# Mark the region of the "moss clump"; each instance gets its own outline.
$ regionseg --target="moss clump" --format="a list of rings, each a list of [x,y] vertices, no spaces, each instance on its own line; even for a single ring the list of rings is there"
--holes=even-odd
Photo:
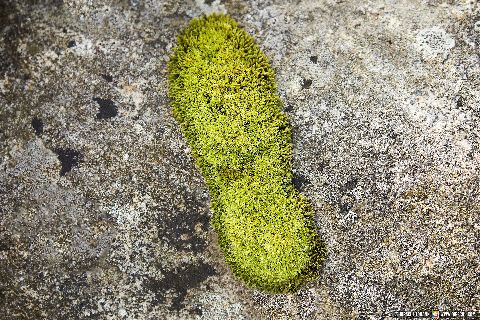
[[[324,248],[315,229],[313,212],[307,200],[296,191],[292,184],[292,155],[291,132],[287,117],[281,111],[282,103],[277,95],[274,74],[266,57],[248,34],[227,16],[214,14],[206,17],[194,19],[178,38],[178,44],[174,50],[168,66],[169,74],[169,90],[175,118],[179,122],[209,188],[214,213],[212,223],[219,236],[219,242],[234,273],[248,284],[270,292],[289,292],[318,275],[319,266],[324,255]]]

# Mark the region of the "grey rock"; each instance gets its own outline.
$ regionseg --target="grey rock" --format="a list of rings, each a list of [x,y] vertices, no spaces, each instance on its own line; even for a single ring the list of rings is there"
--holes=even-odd
[[[480,8],[477,2],[431,1],[260,1],[224,0],[206,1],[66,0],[22,1],[4,0],[0,2],[0,226],[0,307],[2,319],[352,319],[368,313],[370,319],[389,319],[388,313],[400,310],[480,310],[480,220],[479,133],[480,103]],[[165,66],[179,30],[193,17],[212,12],[228,13],[253,35],[277,71],[278,89],[293,128],[295,186],[313,202],[320,233],[329,250],[321,277],[295,294],[270,295],[243,286],[229,272],[208,221],[211,215],[207,189],[168,105]]]

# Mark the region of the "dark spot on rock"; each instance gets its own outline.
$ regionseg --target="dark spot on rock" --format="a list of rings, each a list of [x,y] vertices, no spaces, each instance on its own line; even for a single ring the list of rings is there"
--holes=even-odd
[[[393,130],[392,130],[388,133],[388,137],[392,139],[392,140],[396,140],[397,139],[399,135]]]
[[[313,81],[310,79],[303,79],[302,82],[302,89],[309,89],[311,86]]]
[[[6,300],[6,296],[5,292],[7,290],[1,287],[0,288],[0,304],[3,305],[4,305]]]
[[[318,166],[318,170],[321,172],[323,172],[324,169],[328,166],[328,162],[324,161],[321,161]]]
[[[37,136],[41,136],[43,132],[43,124],[42,120],[36,117],[34,117],[31,122],[31,124]]]
[[[471,149],[467,154],[468,158],[471,160],[475,159],[474,158],[474,154]]]
[[[58,149],[54,149],[54,151],[57,155],[61,163],[61,167],[60,176],[64,176],[67,172],[71,171],[71,169],[79,164],[79,162],[83,160],[83,155],[78,151],[68,148],[62,149],[64,148],[56,148]]]
[[[351,210],[353,206],[349,203],[342,203],[339,205],[340,213],[344,215],[345,215]]]
[[[173,212],[166,217],[162,217],[161,221],[159,221],[159,225],[162,226],[159,230],[161,234],[169,244],[179,250],[191,250],[194,252],[200,252],[205,248],[207,244],[206,240],[198,236],[195,231],[195,227],[198,223],[203,230],[207,230],[209,226],[209,216],[206,214],[200,214],[199,211],[201,210],[202,204],[196,200],[189,197],[184,200],[184,206],[177,212]],[[187,235],[187,237],[183,239],[182,235]]]
[[[293,110],[293,108],[292,104],[287,104],[285,108],[284,109],[285,112],[289,112]]]
[[[347,181],[344,186],[344,191],[347,191],[352,190],[356,187],[358,182],[358,178],[356,177],[352,177],[351,175]]]
[[[460,109],[464,107],[464,100],[462,96],[458,96],[456,99],[456,104],[457,108],[461,108]]]
[[[183,306],[183,302],[185,298],[186,293],[184,294],[181,292],[180,291],[177,297],[172,298],[171,303],[169,306],[169,309],[172,310],[177,310],[177,311],[181,310]]]
[[[310,56],[310,61],[315,64],[317,64],[318,60],[318,56]]]
[[[67,43],[67,47],[70,48],[75,47],[76,45],[76,44],[75,40],[71,40]]]
[[[294,171],[292,181],[296,189],[300,191],[303,191],[307,185],[311,184],[310,180],[305,176],[304,175]]]
[[[173,271],[166,274],[163,279],[159,280],[149,278],[145,283],[148,289],[154,293],[158,303],[163,303],[165,300],[165,295],[168,291],[172,291],[171,293],[174,297],[169,307],[170,310],[181,310],[184,306],[183,302],[189,289],[196,288],[209,277],[215,275],[216,273],[215,269],[210,265],[203,262],[198,263],[200,264],[190,264],[184,265]]]
[[[190,314],[194,315],[198,315],[199,316],[203,315],[203,313],[202,309],[198,306],[194,306],[190,311]]]
[[[0,239],[0,251],[6,251],[10,250],[10,249],[13,245],[13,244],[10,238],[3,238],[5,239]]]
[[[204,0],[204,3],[208,5],[210,5],[216,0]]]
[[[97,119],[106,119],[114,117],[118,114],[118,108],[111,99],[104,99],[96,97],[92,99],[100,105],[99,111],[96,115]]]
[[[164,127],[159,127],[156,133],[157,136],[163,136],[165,134],[166,130]]]
[[[107,74],[101,74],[102,78],[108,82],[112,82],[113,81],[113,77],[111,75]]]

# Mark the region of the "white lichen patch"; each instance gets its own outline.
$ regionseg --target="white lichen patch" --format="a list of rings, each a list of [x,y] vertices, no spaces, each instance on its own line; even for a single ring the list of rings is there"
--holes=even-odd
[[[225,7],[220,0],[207,1],[201,0],[195,0],[195,3],[198,9],[200,9],[201,14],[221,13],[227,13],[227,11]],[[192,16],[198,16],[197,12],[192,12]]]
[[[72,50],[75,54],[79,55],[79,56],[92,58],[94,56],[95,52],[95,48],[94,44],[92,40],[87,38],[78,38],[77,41],[76,45]]]
[[[244,307],[239,301],[235,301],[235,299],[226,292],[223,292],[219,291],[212,294],[211,292],[203,292],[199,294],[197,298],[198,300],[204,308],[202,308],[202,318],[205,319],[219,320],[224,319],[247,319],[242,315]]]
[[[449,34],[442,28],[435,26],[430,28],[424,29],[419,31],[416,36],[416,45],[417,49],[421,52],[422,56],[427,59],[431,59],[439,56],[446,60],[450,51],[455,45],[455,41],[453,37]]]

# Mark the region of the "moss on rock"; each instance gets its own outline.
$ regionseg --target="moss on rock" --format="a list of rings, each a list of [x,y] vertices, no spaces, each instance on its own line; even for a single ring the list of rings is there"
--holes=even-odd
[[[281,111],[282,104],[276,92],[275,77],[267,58],[249,35],[227,16],[214,14],[206,17],[193,19],[179,37],[168,66],[169,74],[169,91],[176,120],[180,123],[198,166],[204,176],[209,189],[214,213],[212,223],[219,236],[219,242],[234,273],[248,284],[270,292],[287,292],[297,288],[308,280],[317,276],[326,250],[316,231],[313,212],[308,201],[296,191],[292,183],[292,154],[291,129],[287,118]]]

